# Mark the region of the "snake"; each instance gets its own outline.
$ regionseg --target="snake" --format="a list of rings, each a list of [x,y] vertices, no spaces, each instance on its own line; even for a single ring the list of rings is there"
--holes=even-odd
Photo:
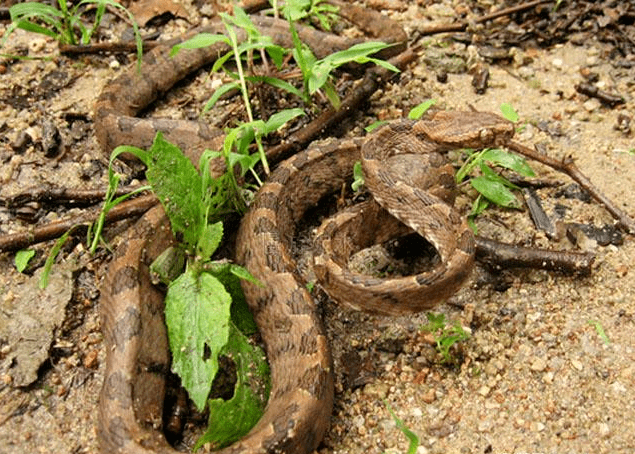
[[[328,427],[334,399],[332,362],[329,346],[316,305],[300,275],[292,251],[297,225],[308,210],[348,181],[355,161],[362,159],[368,184],[378,204],[388,209],[369,208],[347,213],[349,221],[334,220],[326,223],[315,261],[316,273],[324,276],[326,291],[351,302],[347,295],[356,295],[364,289],[373,295],[374,306],[364,310],[389,314],[417,311],[455,290],[465,278],[473,259],[473,239],[460,215],[453,209],[442,153],[450,148],[493,145],[513,135],[512,124],[492,114],[473,112],[438,113],[427,120],[399,120],[383,126],[368,137],[318,142],[280,164],[260,190],[239,227],[235,259],[265,285],[241,284],[259,329],[271,370],[272,388],[264,414],[254,428],[241,440],[219,452],[228,453],[309,453],[318,447]],[[151,284],[149,266],[156,257],[174,242],[167,216],[160,205],[147,212],[130,230],[114,255],[103,282],[100,302],[106,357],[104,383],[100,394],[98,436],[102,453],[175,453],[161,432],[166,375],[170,366],[162,292]],[[218,55],[219,50],[191,52],[194,57],[169,60],[165,50],[154,50],[145,57],[143,71],[130,70],[106,86],[95,107],[95,132],[105,152],[122,143],[146,147],[159,129],[171,140],[185,147],[194,159],[200,147],[217,146],[223,134],[200,123],[137,118],[136,114],[187,73]],[[442,258],[439,269],[405,278],[388,286],[405,289],[407,303],[401,304],[374,279],[348,273],[340,266],[342,257],[322,258],[343,237],[348,237],[355,222],[366,222],[370,212],[378,220],[401,216],[402,208],[392,209],[391,192],[397,190],[395,198],[415,202],[422,211],[404,216],[407,227],[421,232],[437,247]],[[419,174],[437,174],[422,187],[415,186],[415,179],[397,182],[396,175],[416,161],[425,167]],[[373,177],[380,189],[374,189]]]

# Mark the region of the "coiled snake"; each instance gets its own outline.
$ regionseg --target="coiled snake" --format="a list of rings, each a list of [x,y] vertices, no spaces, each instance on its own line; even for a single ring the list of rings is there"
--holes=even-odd
[[[326,290],[349,301],[358,301],[361,294],[372,303],[370,311],[390,314],[427,309],[454,290],[468,274],[473,257],[473,240],[463,220],[450,206],[452,189],[442,152],[459,146],[484,147],[506,140],[513,132],[512,125],[493,114],[466,112],[462,113],[440,113],[428,120],[394,122],[380,128],[368,138],[325,142],[314,145],[279,165],[262,189],[241,224],[237,242],[237,258],[265,287],[244,284],[244,290],[264,341],[272,373],[272,389],[264,416],[245,438],[222,452],[260,453],[265,452],[308,453],[317,447],[327,429],[333,402],[333,381],[329,348],[314,303],[298,273],[291,251],[296,225],[306,211],[325,196],[339,189],[350,177],[354,162],[362,156],[368,185],[375,191],[375,198],[410,227],[425,235],[438,249],[442,259],[441,264],[430,272],[388,283],[350,274],[342,266],[345,256],[369,240],[349,241],[351,231],[372,217],[394,227],[393,218],[373,206],[345,214],[346,219],[326,224],[321,230],[324,237],[320,247],[335,254],[332,260],[318,253],[315,270],[324,277]],[[141,453],[174,452],[160,432],[166,372],[170,365],[161,293],[150,285],[148,265],[173,239],[162,207],[156,207],[143,216],[118,249],[104,281],[101,304],[107,359],[105,378],[99,406],[100,422],[98,432],[103,452]],[[119,141],[135,144],[136,130],[151,136],[156,129],[174,127],[127,117],[152,100],[162,88],[147,84],[142,89],[151,93],[151,100],[119,102],[136,76],[126,75],[112,83],[101,96],[96,108],[96,129],[102,145],[108,150]],[[410,179],[398,180],[395,175],[403,175],[403,169],[422,165],[426,168]],[[372,241],[389,234],[377,229]],[[205,140],[216,141],[219,135],[212,131]],[[405,296],[384,292],[400,288]],[[404,208],[408,205],[414,206],[414,214]],[[185,72],[177,68],[174,78]],[[403,296],[405,303],[395,302]]]

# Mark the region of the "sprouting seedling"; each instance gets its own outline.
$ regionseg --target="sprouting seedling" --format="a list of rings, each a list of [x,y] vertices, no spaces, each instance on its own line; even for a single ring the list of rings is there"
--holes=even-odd
[[[450,349],[457,343],[468,339],[469,335],[461,326],[458,322],[448,325],[444,314],[427,313],[426,316],[428,320],[427,324],[421,327],[421,329],[432,334],[436,344],[437,351],[442,355],[443,363],[451,363]]]

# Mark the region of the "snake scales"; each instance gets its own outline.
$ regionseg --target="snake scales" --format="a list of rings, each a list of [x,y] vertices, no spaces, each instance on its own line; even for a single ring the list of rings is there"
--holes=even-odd
[[[333,402],[333,382],[329,349],[314,303],[300,278],[290,252],[296,225],[306,211],[349,179],[353,164],[363,153],[365,169],[371,187],[374,174],[380,189],[375,198],[383,203],[398,188],[398,198],[417,204],[426,214],[406,214],[399,208],[393,213],[424,234],[438,247],[443,262],[436,270],[388,285],[406,289],[406,306],[398,305],[375,280],[347,275],[334,260],[317,258],[316,269],[333,285],[324,284],[333,294],[365,291],[374,294],[371,311],[389,313],[419,310],[431,306],[462,281],[472,261],[473,242],[462,220],[445,201],[452,201],[441,151],[458,146],[489,146],[512,135],[512,125],[493,115],[480,113],[440,114],[427,121],[397,121],[381,128],[368,139],[354,139],[316,144],[281,164],[261,190],[242,223],[238,236],[237,259],[267,285],[263,288],[247,284],[243,287],[265,343],[272,372],[272,390],[264,416],[244,439],[221,452],[272,452],[304,453],[316,449],[328,425]],[[166,373],[169,361],[161,293],[150,285],[148,266],[173,239],[163,208],[157,206],[141,218],[118,249],[104,281],[101,304],[107,358],[104,384],[100,398],[98,431],[102,452],[149,453],[174,452],[160,432]],[[121,143],[147,146],[157,130],[167,131],[167,137],[194,153],[203,146],[214,146],[220,136],[216,131],[191,123],[137,119],[133,115],[195,67],[214,57],[218,49],[204,55],[195,51],[195,64],[186,58],[174,61],[166,59],[160,50],[150,53],[141,76],[129,71],[107,86],[96,105],[95,126],[98,138],[106,151]],[[323,247],[330,250],[355,222],[375,212],[375,218],[387,218],[384,211],[370,208],[350,214],[343,224],[326,224]],[[416,163],[425,165],[434,178],[414,177],[425,180],[423,190],[412,186],[414,181],[397,182],[393,174]],[[439,227],[448,228],[448,236],[438,236]],[[383,173],[381,161],[393,161]],[[408,152],[413,147],[419,150],[416,155]],[[159,76],[167,73],[168,83]]]

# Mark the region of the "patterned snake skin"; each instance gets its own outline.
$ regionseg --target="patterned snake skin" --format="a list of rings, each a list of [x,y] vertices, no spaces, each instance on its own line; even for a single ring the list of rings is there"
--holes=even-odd
[[[466,276],[472,262],[473,240],[464,223],[447,202],[452,202],[441,152],[461,146],[488,146],[512,136],[511,124],[491,114],[471,113],[440,113],[428,120],[393,122],[379,129],[367,139],[321,142],[282,163],[272,174],[242,222],[238,236],[237,257],[266,287],[243,284],[246,296],[260,330],[272,371],[272,390],[264,416],[246,437],[222,453],[309,453],[317,447],[328,427],[333,400],[333,380],[329,348],[313,301],[306,290],[290,252],[297,223],[307,210],[328,194],[338,190],[350,177],[354,162],[362,157],[368,185],[377,201],[412,228],[426,236],[439,250],[443,264],[432,272],[389,283],[349,274],[341,263],[359,243],[342,252],[336,244],[351,243],[351,225],[373,212],[376,220],[389,215],[377,207],[349,213],[349,221],[331,221],[322,231],[322,249],[334,255],[317,254],[316,271],[324,277],[324,287],[334,296],[350,301],[358,300],[357,294],[371,295],[369,311],[389,314],[423,310],[454,291]],[[162,294],[150,284],[148,266],[173,240],[163,208],[155,207],[140,219],[116,253],[104,281],[101,303],[107,360],[104,383],[100,400],[98,433],[103,453],[174,453],[161,432],[165,379],[169,363]],[[187,149],[194,160],[203,147],[217,147],[222,134],[199,123],[135,118],[136,114],[181,78],[217,55],[219,50],[188,52],[189,57],[170,60],[160,48],[147,56],[141,73],[130,70],[107,85],[95,106],[95,130],[105,152],[120,144],[148,146],[158,129],[166,132],[166,137]],[[381,16],[350,8],[380,30],[390,28]],[[416,163],[428,169],[409,180],[396,180],[404,166],[410,168]],[[416,206],[414,215],[394,204],[393,197]],[[406,289],[405,303],[396,302],[404,296],[384,292],[388,287]],[[264,27],[276,25],[261,19]],[[398,29],[393,24],[390,36]],[[319,37],[317,46],[326,41]]]

